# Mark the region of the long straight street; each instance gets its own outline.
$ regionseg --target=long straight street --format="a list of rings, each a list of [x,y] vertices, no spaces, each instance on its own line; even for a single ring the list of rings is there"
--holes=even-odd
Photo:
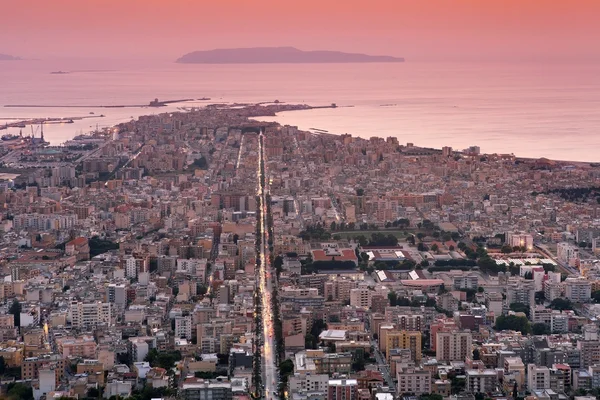
[[[273,290],[271,264],[269,257],[269,234],[267,226],[267,195],[266,182],[267,184],[264,157],[263,136],[262,132],[259,136],[258,188],[259,206],[261,211],[260,214],[259,227],[261,244],[259,250],[259,287],[262,305],[261,309],[262,315],[262,343],[263,341],[262,354],[263,382],[264,388],[264,398],[269,399],[277,399],[278,380],[276,349],[274,335],[274,324],[271,298]]]

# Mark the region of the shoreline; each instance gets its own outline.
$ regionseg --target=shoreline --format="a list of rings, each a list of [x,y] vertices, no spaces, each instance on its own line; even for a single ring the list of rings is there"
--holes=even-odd
[[[353,105],[347,106],[338,106],[334,107],[310,107],[305,109],[291,110],[285,110],[277,112],[273,115],[264,115],[264,117],[277,118],[268,121],[266,120],[259,120],[257,116],[251,118],[259,122],[265,122],[276,123],[282,126],[288,125],[297,126],[299,130],[313,134],[318,134],[340,136],[345,134],[349,134],[353,137],[369,141],[368,138],[360,136],[355,133],[337,133],[334,129],[308,128],[301,128],[300,125],[281,122],[281,121],[277,119],[286,117],[280,113],[291,111],[300,111],[327,108],[348,108],[354,107]],[[520,156],[514,153],[502,152],[483,152],[483,150],[479,156],[490,155],[512,155],[515,157],[515,161],[534,161],[544,159],[555,162],[572,164],[580,166],[586,166],[595,167],[590,164],[600,164],[600,157],[594,161],[569,160],[554,158],[545,155],[537,156]],[[441,151],[441,148],[436,148],[423,145],[420,146],[415,144],[415,147],[420,148]],[[385,139],[386,135],[380,135],[374,133],[369,136]],[[456,149],[454,152],[463,153],[463,150]],[[453,147],[450,143],[447,143],[442,145]]]
[[[175,106],[180,103],[177,109],[169,112],[165,110],[164,113],[180,113],[193,112],[195,108],[214,107],[215,109],[245,107],[281,106],[281,110],[266,112],[264,114],[248,117],[248,121],[275,123],[282,127],[286,125],[297,126],[300,131],[312,134],[340,136],[346,133],[337,133],[330,129],[312,128],[302,128],[296,124],[285,123],[274,119],[283,117],[282,113],[292,111],[304,111],[308,110],[353,108],[355,105],[338,105],[334,102],[329,105],[313,106],[306,104],[293,104],[276,101],[266,101],[251,103],[205,103],[198,107],[186,107],[190,101],[207,101],[207,98],[195,100],[170,100],[162,102],[166,106]],[[589,161],[557,159],[544,156],[536,157],[515,155],[514,153],[490,152],[482,152],[478,156],[495,155],[513,155],[516,161],[531,162],[544,159],[564,165],[570,164],[576,166],[594,168],[596,163],[600,167],[600,161]],[[88,115],[75,117],[31,118],[8,123],[9,129],[21,124],[32,125],[43,123],[55,124],[66,123],[70,120],[79,121],[95,118],[101,118],[103,115]],[[124,108],[128,107],[160,109],[164,106],[146,106],[107,106],[103,108]],[[107,127],[114,128],[132,119],[128,117]],[[418,148],[442,152],[441,148],[414,145]],[[90,108],[102,106],[65,106],[65,108]],[[135,119],[154,114],[148,113],[141,113],[133,118]],[[370,139],[350,133],[355,138],[367,141]],[[46,106],[29,105],[23,107],[34,108],[42,108]],[[386,139],[383,135],[372,134],[371,136]],[[70,140],[81,133],[75,133],[66,140]],[[463,150],[456,149],[455,153],[464,154]],[[0,124],[0,130],[5,129],[6,125]],[[48,106],[52,108],[60,108],[64,106]],[[9,118],[2,118],[2,120],[12,120]],[[267,120],[262,118],[272,119]]]

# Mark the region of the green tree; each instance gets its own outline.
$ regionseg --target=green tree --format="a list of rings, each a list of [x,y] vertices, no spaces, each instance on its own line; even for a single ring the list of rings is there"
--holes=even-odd
[[[435,242],[431,247],[431,249],[432,251],[437,253],[439,251],[439,247]]]
[[[536,323],[532,325],[532,333],[535,335],[541,335],[550,334],[551,332],[550,328],[547,324],[543,323]]]
[[[392,291],[391,290],[388,294],[388,299],[390,303],[390,307],[391,305],[392,307],[397,305],[397,302],[398,298],[396,292]]]
[[[7,387],[7,398],[10,400],[33,400],[33,391],[31,387],[21,383],[10,382]]]
[[[520,312],[524,313],[527,317],[529,317],[530,309],[531,308],[526,305],[525,304],[516,302],[517,303],[511,303],[509,307],[510,307],[510,310],[516,312]]]
[[[9,309],[9,313],[13,315],[14,319],[14,325],[17,327],[21,326],[20,325],[20,314],[22,310],[22,306],[16,298],[15,298]]]
[[[480,360],[480,353],[479,348],[478,350],[477,348],[473,350],[473,360]]]
[[[510,330],[519,331],[523,334],[527,334],[531,332],[531,327],[528,318],[526,317],[511,315],[506,316],[501,314],[496,320],[496,324],[494,328],[497,330]]]
[[[364,189],[360,188],[357,188],[356,191],[356,195],[360,197],[360,196],[364,196]]]
[[[556,298],[551,302],[549,307],[553,309],[562,311],[563,310],[572,310],[573,306],[570,300],[568,299],[560,298]]]
[[[592,294],[592,300],[596,303],[600,303],[600,290],[596,291],[595,290]]]

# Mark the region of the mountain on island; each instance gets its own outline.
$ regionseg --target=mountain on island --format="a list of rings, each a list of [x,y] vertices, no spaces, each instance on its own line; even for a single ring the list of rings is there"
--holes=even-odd
[[[213,64],[247,64],[270,63],[345,63],[404,62],[403,58],[388,56],[373,56],[364,54],[352,53],[347,53],[335,51],[304,51],[291,47],[260,47],[258,48],[218,49],[206,51],[197,51],[186,54],[175,62],[180,63]]]
[[[20,58],[11,55],[3,54],[0,53],[0,61],[5,61],[20,60]]]

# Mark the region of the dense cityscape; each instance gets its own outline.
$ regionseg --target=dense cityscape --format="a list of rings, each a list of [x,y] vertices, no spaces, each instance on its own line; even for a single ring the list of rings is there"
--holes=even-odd
[[[75,138],[60,146],[50,146],[43,138],[14,136],[0,142],[0,193],[2,242],[0,248],[0,399],[149,399],[432,400],[590,400],[600,397],[600,262],[600,164],[523,158],[510,154],[483,154],[475,144],[467,149],[417,147],[393,137],[365,139],[261,121],[259,117],[309,107],[278,103],[215,105],[147,116]]]

